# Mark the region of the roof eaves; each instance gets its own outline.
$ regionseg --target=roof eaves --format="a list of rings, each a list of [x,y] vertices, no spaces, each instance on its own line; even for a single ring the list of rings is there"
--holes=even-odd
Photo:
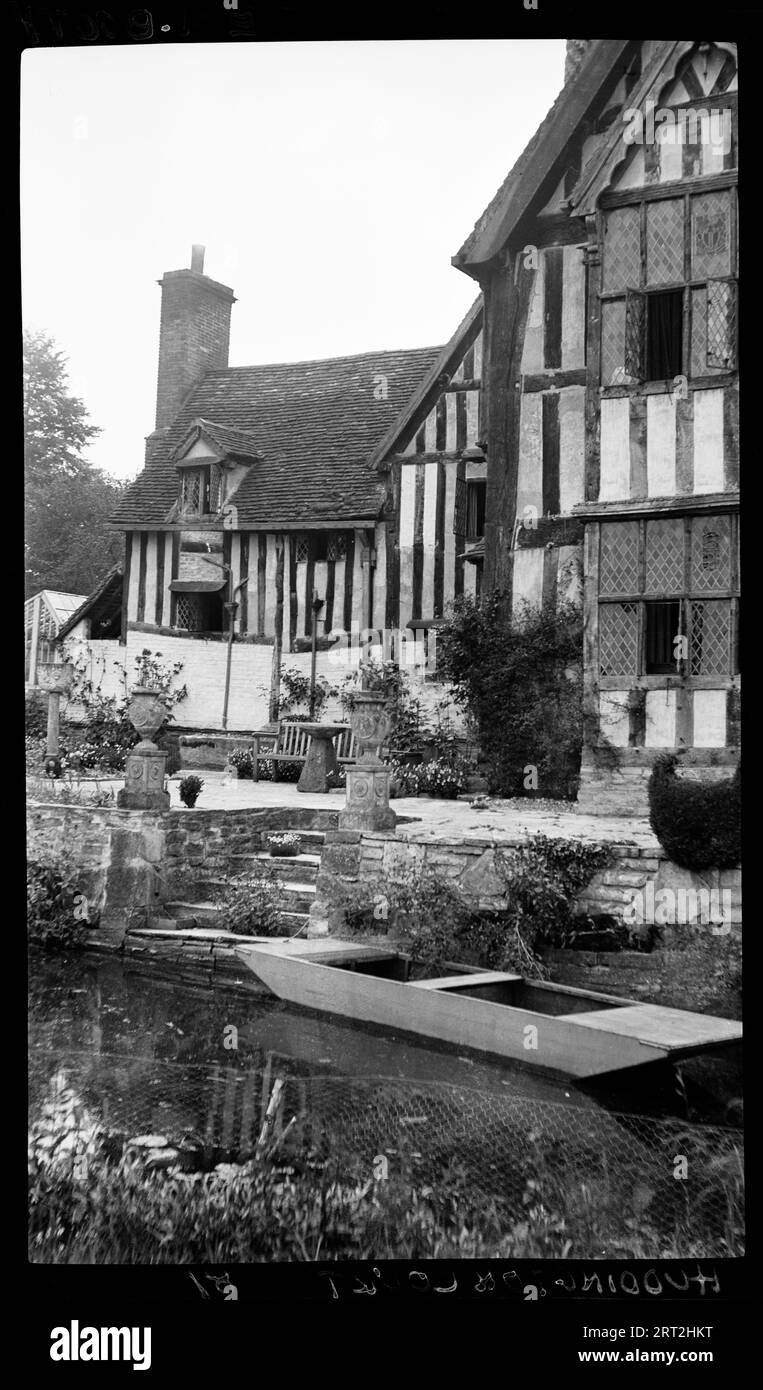
[[[117,577],[122,580],[122,567],[118,562],[109,570],[100,583],[74,612],[60,628],[57,634],[57,640],[62,640],[83,619],[102,596]]]
[[[370,456],[369,463],[372,468],[377,468],[393,449],[394,444],[422,407],[449,363],[482,316],[483,310],[483,301],[481,293],[474,302],[448,342],[441,350],[437,358],[422,382],[378,445]]]
[[[573,77],[562,89],[546,116],[471,233],[452,260],[453,265],[469,274],[476,274],[476,268],[492,259],[503,247],[569,142],[572,134],[611,75],[614,66],[632,41],[628,40],[595,40]]]

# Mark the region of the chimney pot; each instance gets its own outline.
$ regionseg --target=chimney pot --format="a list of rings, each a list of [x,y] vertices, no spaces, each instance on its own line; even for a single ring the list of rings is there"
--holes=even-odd
[[[205,252],[205,245],[195,244],[192,246],[191,269],[199,274],[203,274]]]

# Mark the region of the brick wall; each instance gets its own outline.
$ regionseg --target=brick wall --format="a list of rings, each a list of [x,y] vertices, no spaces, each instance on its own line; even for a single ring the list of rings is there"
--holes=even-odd
[[[187,393],[205,372],[217,368],[227,368],[228,362],[231,306],[235,299],[229,288],[191,270],[167,272],[161,282],[162,291],[156,425],[158,429],[173,422]]]

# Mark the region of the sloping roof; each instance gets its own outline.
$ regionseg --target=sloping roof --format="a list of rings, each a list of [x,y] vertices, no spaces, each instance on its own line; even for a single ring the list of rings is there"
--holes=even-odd
[[[395,445],[414,420],[425,417],[441,389],[438,385],[441,374],[452,372],[454,360],[458,362],[468,341],[476,337],[482,321],[483,309],[483,298],[481,293],[474,302],[451,338],[438,354],[429,370],[398,417],[376,447],[370,461],[373,466],[378,466],[392,451]]]
[[[246,438],[262,458],[252,466],[231,500],[237,509],[238,525],[271,530],[281,524],[377,516],[382,500],[378,476],[369,465],[368,458],[441,352],[439,346],[367,353],[334,359],[225,369],[209,372],[189,395],[173,425],[154,437],[154,454],[146,468],[124,492],[111,519],[120,528],[160,525],[178,497],[178,478],[171,455],[199,416],[221,436],[229,429]]]
[[[122,593],[122,567],[117,563],[107,573],[92,593],[79,603],[77,607],[59,629],[57,636],[59,640],[64,639],[80,621],[89,616],[93,619],[106,615],[110,616],[121,603]]]
[[[25,609],[34,602],[35,598],[41,598],[48,608],[58,624],[62,623],[77,607],[83,603],[85,596],[61,591],[54,591],[45,589],[25,600]]]
[[[260,456],[255,439],[243,431],[208,420],[201,418],[195,422],[212,442],[218,446],[223,454],[236,456],[247,459],[258,459]]]
[[[453,265],[470,273],[470,269],[488,261],[500,251],[564,151],[575,129],[611,77],[613,70],[632,40],[594,40],[570,81],[563,87],[548,113],[459,251],[452,259]]]

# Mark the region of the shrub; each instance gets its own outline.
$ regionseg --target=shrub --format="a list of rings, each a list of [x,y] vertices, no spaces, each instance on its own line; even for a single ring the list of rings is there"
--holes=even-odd
[[[283,934],[280,923],[280,895],[276,886],[272,881],[252,874],[229,876],[217,892],[215,902],[222,912],[226,929],[243,936],[277,936]]]
[[[502,968],[506,969],[525,960],[527,954],[538,961],[538,949],[544,946],[566,946],[580,929],[580,918],[574,914],[575,901],[582,890],[608,861],[609,851],[599,846],[537,834],[525,845],[495,849],[495,867],[504,884],[507,904],[505,915],[509,941]]]
[[[482,754],[489,765],[490,791],[509,796],[533,793],[546,798],[574,799],[577,793],[583,730],[580,684],[582,656],[582,617],[576,605],[561,605],[555,612],[524,606],[519,613],[508,614],[504,596],[495,593],[478,604],[466,597],[456,601],[451,618],[438,630],[438,673],[453,683],[455,699],[476,722]],[[537,774],[528,785],[528,766],[534,768]]]
[[[720,782],[702,783],[676,777],[677,757],[673,754],[664,754],[655,761],[649,784],[650,825],[670,859],[682,867],[693,870],[734,867],[741,862],[741,770],[738,765],[734,776]]]
[[[253,775],[253,748],[246,749],[236,749],[229,754],[228,761],[229,766],[235,768],[239,779],[252,779]]]
[[[47,702],[43,694],[35,689],[26,691],[25,698],[25,732],[28,737],[38,740],[45,739],[47,728]]]
[[[179,787],[179,796],[184,805],[190,808],[194,806],[203,787],[205,781],[194,774],[190,774],[180,780]]]
[[[300,762],[292,762],[281,759],[271,759],[272,773],[272,781],[279,782],[293,783],[298,781],[304,764]]]
[[[29,945],[47,951],[78,949],[86,944],[91,915],[87,900],[79,888],[76,871],[66,859],[48,861],[30,860],[27,864],[27,928]]]
[[[456,755],[448,757],[441,757],[413,766],[392,759],[389,763],[391,775],[391,796],[396,797],[428,796],[445,799],[455,799],[466,790],[467,780],[473,771],[473,765],[466,759]]]
[[[333,896],[334,905],[344,913],[344,930],[350,932],[379,931],[382,922],[393,928],[415,957],[429,967],[439,968],[451,960],[538,977],[548,974],[539,955],[544,946],[568,944],[580,929],[581,919],[573,913],[576,898],[597,871],[608,861],[608,851],[592,845],[535,835],[527,845],[495,850],[495,866],[505,888],[506,906],[488,910],[473,906],[452,881],[418,865],[392,879],[384,877],[371,884],[349,884]]]

